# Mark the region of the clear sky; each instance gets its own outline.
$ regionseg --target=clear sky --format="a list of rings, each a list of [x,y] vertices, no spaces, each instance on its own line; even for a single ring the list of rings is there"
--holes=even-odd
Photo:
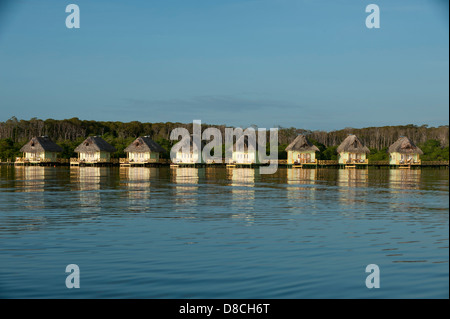
[[[191,122],[196,118],[205,123],[244,126],[255,124],[260,127],[276,126],[330,130],[343,128],[409,124],[447,125],[449,121],[449,25],[447,0],[322,0],[67,0],[0,0],[0,122],[15,116],[20,119],[29,119],[33,117],[61,119],[75,117],[88,120],[160,122]],[[81,13],[81,29],[67,29],[65,6],[71,3],[79,5]],[[381,29],[368,29],[365,25],[366,16],[365,7],[373,2],[380,7]]]

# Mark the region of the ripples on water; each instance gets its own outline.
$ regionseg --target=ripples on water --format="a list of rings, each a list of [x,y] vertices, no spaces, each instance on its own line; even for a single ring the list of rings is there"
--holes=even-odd
[[[0,297],[25,298],[330,298],[449,298],[448,231],[449,197],[448,170],[395,170],[279,169],[275,175],[261,175],[257,169],[179,168],[104,168],[0,167]],[[81,271],[81,289],[65,288],[65,266],[72,263],[78,264]],[[377,263],[381,272],[381,288],[368,290],[365,285],[365,266]]]

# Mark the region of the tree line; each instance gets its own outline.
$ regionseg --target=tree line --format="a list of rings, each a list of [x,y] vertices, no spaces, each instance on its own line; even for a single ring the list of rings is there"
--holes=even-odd
[[[44,120],[35,118],[28,120],[18,120],[15,116],[0,124],[0,158],[13,158],[20,155],[19,149],[34,136],[48,136],[63,148],[62,158],[75,157],[73,151],[86,137],[94,135],[101,136],[118,150],[113,157],[124,157],[123,149],[139,136],[148,136],[168,150],[177,142],[170,140],[170,132],[177,127],[183,127],[192,132],[193,123],[154,123],[134,121],[130,122],[110,121],[92,121],[75,118],[60,120],[48,119]],[[331,131],[306,130],[306,129],[278,127],[279,158],[284,159],[288,156],[284,150],[289,143],[293,141],[298,134],[305,134],[321,151],[318,155],[318,159],[337,159],[336,148],[349,134],[356,134],[372,152],[368,155],[370,160],[388,160],[387,148],[397,140],[399,136],[407,136],[424,151],[423,160],[449,160],[449,126],[430,127],[426,125],[420,126],[411,124],[406,125],[360,128],[347,128]],[[214,125],[202,124],[202,128],[217,127],[225,137],[225,125]]]

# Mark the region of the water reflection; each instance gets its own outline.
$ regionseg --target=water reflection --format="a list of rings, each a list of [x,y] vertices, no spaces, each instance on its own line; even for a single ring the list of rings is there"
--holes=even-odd
[[[216,167],[207,166],[205,169],[205,178],[214,182],[217,182],[217,175],[218,171],[223,171],[219,169],[214,168]]]
[[[298,169],[290,168],[288,169],[287,170],[287,183],[289,184],[300,185],[310,185],[315,184],[316,179],[317,171],[316,169]]]
[[[368,194],[368,183],[369,169],[339,169],[338,172],[338,181],[337,185],[339,186],[338,191],[340,195],[339,200],[342,204],[346,206],[354,212],[359,213],[364,213],[363,206],[367,204]],[[355,210],[354,208],[358,208]],[[346,211],[343,212],[347,213]]]
[[[200,177],[205,178],[205,168],[178,167],[171,169],[171,181],[177,185],[174,187],[175,193],[175,210],[180,211],[197,206],[198,189],[199,179]]]
[[[101,212],[101,203],[100,186],[102,179],[102,172],[105,176],[108,172],[108,168],[94,167],[71,167],[70,172],[70,179],[73,190],[77,190],[79,195],[79,204],[82,212]]]
[[[71,183],[74,189],[83,191],[96,190],[100,189],[100,183],[102,174],[102,170],[105,171],[105,168],[97,167],[70,167],[70,175]]]
[[[390,210],[397,212],[407,212],[412,215],[408,217],[413,219],[425,217],[421,214],[414,214],[417,213],[421,213],[423,203],[421,202],[422,198],[417,195],[421,194],[420,188],[421,176],[421,170],[399,169],[391,169],[389,172],[389,188],[391,196],[390,201]],[[435,205],[432,203],[428,203],[429,208]],[[417,192],[412,192],[412,190],[420,190]],[[415,196],[411,196],[411,194],[418,194]]]
[[[231,198],[231,206],[233,213],[231,217],[236,218],[243,219],[250,224],[254,222],[254,214],[248,212],[253,212],[255,204],[255,177],[259,174],[259,170],[248,168],[232,168],[227,170],[228,178],[231,182],[230,184],[232,197]]]
[[[49,170],[44,167],[34,166],[15,166],[16,185],[18,191],[29,192],[40,192],[44,191],[45,181],[46,177],[49,178],[53,171]]]
[[[159,174],[159,170],[157,168],[137,167],[121,167],[119,172],[121,185],[126,191],[125,193],[128,199],[128,203],[126,205],[126,209],[132,211],[137,211],[141,212],[150,208],[150,204],[149,202],[151,191],[151,178],[157,178]]]
[[[421,174],[421,170],[417,169],[390,169],[389,172],[389,184],[391,189],[419,189],[420,187]]]
[[[121,167],[119,174],[122,187],[123,185],[127,189],[130,196],[134,197],[133,191],[142,191],[144,192],[149,190],[151,183],[151,178],[154,178],[158,176],[158,171],[156,168],[136,167]]]
[[[158,175],[159,170],[157,168],[137,167],[121,167],[119,172],[120,178],[123,181],[131,181],[135,184],[139,185],[143,183],[147,186],[150,182],[150,178],[153,177],[157,177]]]
[[[281,167],[276,175],[259,175],[257,169],[224,169],[161,168],[157,169],[81,168],[2,167],[0,199],[0,281],[4,287],[0,291],[12,298],[42,298],[73,297],[55,274],[65,260],[90,267],[90,289],[81,289],[79,296],[89,298],[119,298],[123,296],[141,298],[219,298],[259,296],[263,298],[336,297],[360,298],[387,297],[448,297],[448,170],[407,171],[380,169],[358,170],[317,169],[289,170]],[[364,289],[364,265],[376,263],[385,269],[385,282],[390,285],[375,292]],[[345,289],[330,289],[330,282]],[[109,280],[105,289],[105,275]]]
[[[28,195],[23,197],[24,208],[30,210],[36,210],[40,209],[45,208],[45,196],[44,192],[46,183],[46,179],[48,181],[55,175],[54,170],[45,167],[33,166],[15,167],[16,185],[17,188],[16,191],[27,193],[29,193]]]
[[[367,187],[368,182],[369,170],[367,169],[340,169],[338,172],[338,184],[339,186],[348,187],[352,187],[356,188],[361,187]]]
[[[300,213],[306,210],[311,211],[311,208],[315,207],[315,199],[316,187],[314,186],[316,182],[317,173],[317,169],[300,169],[288,168],[287,171],[287,197],[289,206],[289,210],[294,213]]]

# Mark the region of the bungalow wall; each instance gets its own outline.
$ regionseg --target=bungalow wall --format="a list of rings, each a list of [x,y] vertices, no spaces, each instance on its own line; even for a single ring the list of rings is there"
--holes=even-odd
[[[418,162],[420,159],[420,155],[416,153],[417,154],[402,154],[397,152],[393,152],[391,153],[390,154],[390,165],[394,165],[405,164],[414,162]]]
[[[355,159],[362,160],[366,160],[366,154],[364,153],[356,153],[346,152],[342,152],[338,154],[338,160],[339,164],[346,164],[349,159]]]
[[[55,152],[43,151],[45,152],[25,152],[24,154],[24,158],[30,161],[41,161],[56,162],[57,160],[57,153]]]
[[[237,163],[240,164],[255,164],[259,163],[259,159],[257,155],[257,152],[238,152],[234,151],[232,154],[232,161]]]
[[[314,151],[302,151],[304,152],[296,151],[288,151],[287,163],[289,164],[293,164],[297,161],[298,162],[316,163],[316,152]]]
[[[106,162],[110,162],[111,156],[110,152],[100,151],[98,152],[80,152],[79,154],[79,158],[81,161],[90,162],[95,162],[99,161]]]
[[[128,152],[128,159],[129,161],[138,162],[158,162],[159,160],[159,153],[157,152]]]
[[[175,161],[178,163],[197,163],[197,160],[200,155],[200,159],[199,163],[203,163],[201,152],[199,152],[199,154],[191,152],[189,153],[177,152]]]

